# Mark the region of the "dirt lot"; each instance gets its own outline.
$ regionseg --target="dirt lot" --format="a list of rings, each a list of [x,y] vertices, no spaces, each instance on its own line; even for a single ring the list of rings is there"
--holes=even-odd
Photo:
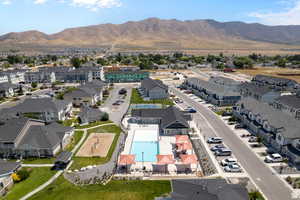
[[[76,155],[78,157],[92,157],[96,156],[101,157],[106,157],[112,143],[114,139],[115,134],[109,133],[91,133]]]
[[[254,76],[258,74],[270,75],[279,77],[286,78],[294,80],[298,82],[300,82],[300,70],[298,69],[279,68],[271,67],[256,67],[253,69],[237,70],[237,73],[240,73],[249,75]]]

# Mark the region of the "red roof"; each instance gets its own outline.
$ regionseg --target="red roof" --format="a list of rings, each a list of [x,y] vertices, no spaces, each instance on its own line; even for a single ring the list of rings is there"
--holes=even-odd
[[[120,155],[119,164],[120,165],[126,165],[135,164],[135,155]]]
[[[186,135],[178,135],[174,136],[176,137],[176,145],[178,143],[182,143],[189,142],[189,137]]]
[[[191,142],[188,142],[184,143],[177,143],[176,146],[177,144],[177,148],[179,151],[188,150],[192,150],[193,148]]]
[[[157,155],[157,164],[173,164],[175,163],[174,156],[172,155]]]
[[[180,157],[183,164],[196,164],[198,159],[197,160],[197,156],[194,154],[189,155],[183,154],[181,154]]]

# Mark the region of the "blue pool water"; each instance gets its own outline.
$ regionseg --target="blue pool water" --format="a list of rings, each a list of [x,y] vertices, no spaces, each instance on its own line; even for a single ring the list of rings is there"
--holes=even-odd
[[[141,161],[148,162],[156,162],[156,155],[159,154],[158,149],[158,142],[140,142],[134,141],[132,144],[131,150],[131,154],[133,154],[136,156],[135,159],[138,162],[143,162]]]

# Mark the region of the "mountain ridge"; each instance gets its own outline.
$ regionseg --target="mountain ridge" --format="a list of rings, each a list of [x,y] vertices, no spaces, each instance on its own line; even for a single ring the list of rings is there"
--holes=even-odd
[[[157,48],[227,48],[279,48],[300,45],[300,25],[276,26],[269,26],[257,23],[247,23],[238,21],[232,22],[221,22],[211,19],[186,20],[182,21],[176,19],[164,20],[157,18],[149,18],[139,21],[130,21],[120,24],[113,24],[109,23],[96,25],[68,28],[53,34],[46,34],[42,32],[34,30],[22,32],[12,32],[0,36],[0,44],[9,44],[16,45],[20,44],[37,45],[69,45],[73,46],[80,45],[100,45],[110,45],[134,47]]]

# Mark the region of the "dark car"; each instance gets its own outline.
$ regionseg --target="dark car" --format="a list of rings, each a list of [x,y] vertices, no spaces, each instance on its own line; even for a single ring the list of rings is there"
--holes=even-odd
[[[115,102],[111,105],[115,106],[119,106],[121,104],[119,102]]]
[[[123,95],[127,93],[127,90],[124,88],[122,88],[119,92],[120,95]]]
[[[238,124],[233,128],[237,129],[241,129],[245,127],[244,126],[240,124]]]

